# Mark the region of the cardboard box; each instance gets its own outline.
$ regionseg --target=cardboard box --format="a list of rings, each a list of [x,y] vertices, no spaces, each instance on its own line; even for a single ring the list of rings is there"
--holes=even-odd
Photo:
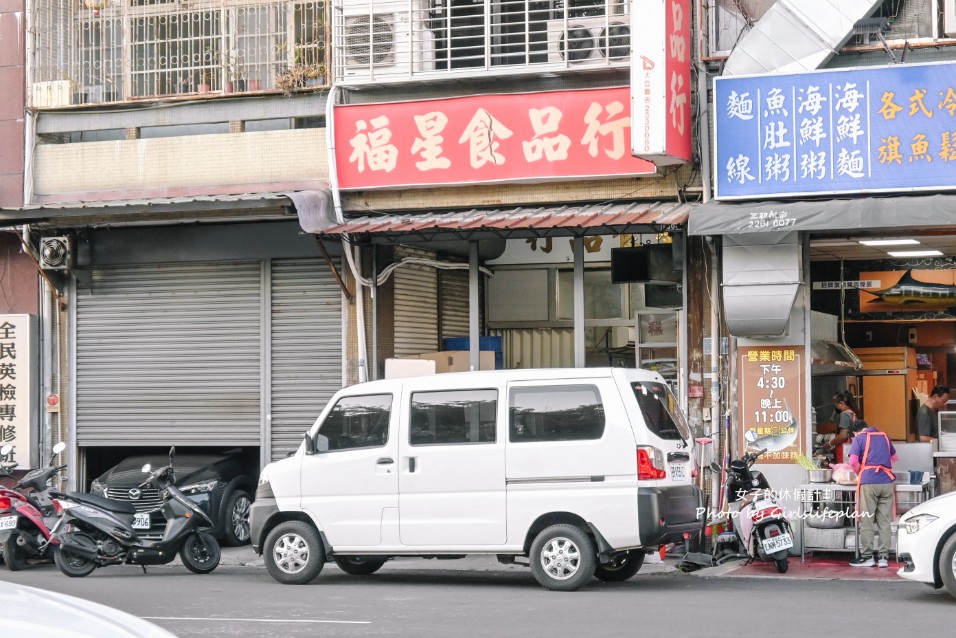
[[[428,375],[436,374],[436,367],[435,362],[431,360],[413,359],[393,359],[385,360],[385,370],[384,379],[390,379]]]
[[[420,359],[435,361],[435,370],[437,373],[470,371],[470,351],[441,351],[443,352],[425,353],[416,356],[415,358]],[[495,370],[495,352],[491,351],[479,351],[479,370]]]

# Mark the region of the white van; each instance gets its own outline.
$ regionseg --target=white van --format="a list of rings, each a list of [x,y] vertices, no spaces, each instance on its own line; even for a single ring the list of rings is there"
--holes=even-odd
[[[493,554],[503,563],[529,564],[538,583],[553,590],[576,590],[593,576],[605,581],[623,581],[639,571],[646,553],[700,530],[701,493],[692,483],[691,433],[673,395],[660,375],[644,370],[611,368],[469,372],[369,382],[345,388],[333,397],[294,455],[264,467],[250,515],[251,541],[276,581],[299,585],[313,580],[330,559],[349,574],[371,575],[391,557],[461,557],[468,554]]]

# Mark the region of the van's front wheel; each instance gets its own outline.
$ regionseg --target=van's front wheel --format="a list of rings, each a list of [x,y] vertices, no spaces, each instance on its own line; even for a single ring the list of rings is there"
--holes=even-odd
[[[539,533],[531,545],[530,560],[533,575],[539,584],[548,589],[556,591],[573,591],[578,589],[595,573],[596,555],[593,541],[587,534],[577,527],[566,524],[557,524],[549,527]]]
[[[264,561],[267,569],[274,579],[283,584],[306,584],[315,579],[322,570],[325,560],[325,554],[318,532],[310,525],[302,521],[288,521],[278,525],[269,533],[264,544]]]

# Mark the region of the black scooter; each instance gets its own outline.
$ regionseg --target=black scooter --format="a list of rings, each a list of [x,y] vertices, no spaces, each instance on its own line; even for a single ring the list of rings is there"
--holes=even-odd
[[[169,465],[153,470],[148,463],[142,470],[150,475],[139,487],[154,486],[162,498],[161,510],[167,520],[163,536],[159,541],[140,540],[133,526],[136,511],[130,503],[82,493],[52,493],[61,515],[51,533],[51,543],[58,543],[54,560],[61,573],[71,577],[84,577],[99,567],[115,564],[132,564],[144,566],[170,563],[178,553],[186,568],[197,574],[210,573],[218,566],[221,554],[218,542],[208,531],[214,525],[209,517],[174,485],[175,477],[173,466],[175,446],[169,452]]]

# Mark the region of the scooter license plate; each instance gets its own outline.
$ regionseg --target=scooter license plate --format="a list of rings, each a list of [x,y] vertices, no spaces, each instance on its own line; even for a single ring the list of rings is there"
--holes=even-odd
[[[0,517],[0,529],[11,529],[16,528],[17,524],[17,516],[7,516],[5,517]]]
[[[133,525],[132,525],[133,529],[147,530],[151,527],[150,521],[150,517],[149,513],[138,513],[134,515]]]
[[[777,536],[765,539],[762,540],[762,545],[765,553],[771,554],[779,551],[793,547],[792,535],[785,533]]]

